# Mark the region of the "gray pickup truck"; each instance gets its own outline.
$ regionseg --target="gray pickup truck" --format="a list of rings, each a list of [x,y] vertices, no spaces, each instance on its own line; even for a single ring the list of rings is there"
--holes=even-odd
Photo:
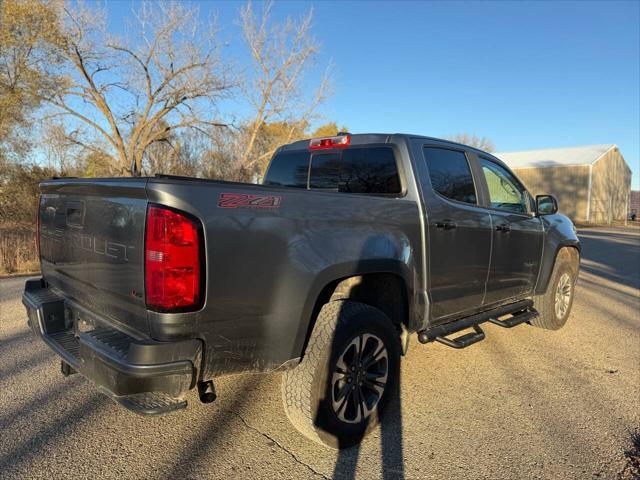
[[[481,325],[486,321],[508,328],[524,323],[548,329],[562,328],[570,314],[581,249],[572,222],[560,213],[555,199],[548,195],[533,197],[503,162],[487,153],[467,146],[423,136],[400,134],[343,134],[287,144],[276,151],[261,185],[159,175],[151,178],[58,179],[42,182],[37,225],[42,279],[27,281],[23,297],[31,329],[62,358],[62,374],[81,373],[122,405],[141,414],[160,414],[186,407],[186,392],[197,387],[202,402],[215,401],[214,378],[227,374],[282,370],[282,396],[287,415],[296,428],[311,439],[339,448],[355,444],[379,422],[384,409],[398,391],[399,363],[413,332],[421,343],[438,342],[453,348],[467,347],[485,338]]]

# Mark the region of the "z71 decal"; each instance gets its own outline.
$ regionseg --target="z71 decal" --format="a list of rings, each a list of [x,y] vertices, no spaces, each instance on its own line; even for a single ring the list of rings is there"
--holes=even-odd
[[[246,207],[253,208],[279,208],[281,203],[281,196],[247,194],[225,193],[221,193],[218,200],[218,208],[242,208]]]

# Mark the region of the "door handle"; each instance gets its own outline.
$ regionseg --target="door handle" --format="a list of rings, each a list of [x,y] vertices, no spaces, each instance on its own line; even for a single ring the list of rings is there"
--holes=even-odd
[[[451,220],[446,219],[446,220],[436,222],[436,225],[435,223],[437,229],[446,230],[451,230],[456,228],[457,227],[456,223]]]
[[[511,231],[511,227],[507,224],[500,224],[502,225],[498,225],[494,228],[498,231],[505,233],[507,233]]]

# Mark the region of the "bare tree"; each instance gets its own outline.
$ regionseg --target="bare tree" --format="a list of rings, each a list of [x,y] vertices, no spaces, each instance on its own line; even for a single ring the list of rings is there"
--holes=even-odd
[[[240,10],[240,26],[251,57],[251,67],[242,83],[241,96],[251,107],[251,113],[232,128],[226,128],[217,107],[221,100],[239,92],[231,71],[231,64],[222,62],[215,29],[202,23],[195,7],[176,2],[149,2],[137,4],[125,34],[115,37],[107,33],[106,11],[78,0],[0,0],[0,90],[0,161],[2,157],[2,134],[4,125],[23,125],[31,131],[33,127],[24,112],[39,110],[38,117],[42,131],[53,140],[45,153],[59,166],[67,169],[70,152],[94,174],[137,175],[156,171],[189,172],[239,179],[254,178],[278,145],[306,135],[331,87],[329,67],[311,93],[303,79],[318,55],[319,45],[311,35],[312,12],[297,20],[271,21],[271,3],[267,3],[260,14],[255,15],[250,4]]]
[[[53,120],[44,124],[41,137],[44,151],[46,156],[48,167],[58,172],[62,175],[69,174],[71,166],[70,162],[72,155],[74,145],[72,139],[74,136],[74,132],[67,132],[62,122]]]
[[[202,162],[210,142],[208,138],[212,135],[191,129],[178,132],[169,132],[165,137],[165,141],[155,143],[149,146],[145,153],[142,170],[145,175],[160,173],[189,176],[197,176],[202,169]]]
[[[30,93],[40,90],[49,84],[49,80],[42,74],[43,66],[56,60],[49,45],[56,43],[59,37],[58,19],[62,4],[60,0],[0,0],[0,162],[8,158],[21,159],[30,147],[30,135],[27,134],[32,124],[32,115],[40,105],[38,98]]]
[[[152,144],[168,141],[169,133],[181,129],[205,129],[226,125],[216,118],[216,102],[227,94],[232,86],[227,68],[220,62],[219,45],[215,41],[215,32],[203,32],[196,9],[173,2],[144,2],[133,13],[134,22],[126,39],[110,38],[104,29],[106,24],[104,12],[80,3],[66,3],[63,9],[62,38],[58,40],[57,51],[61,63],[51,63],[48,73],[53,80],[51,87],[34,94],[53,109],[53,113],[88,126],[109,145],[106,154],[113,158],[120,174],[140,175],[145,153]],[[89,150],[96,150],[92,142],[76,138],[75,143],[81,143]]]
[[[242,33],[252,57],[252,75],[245,85],[244,92],[254,111],[253,116],[244,127],[246,138],[241,158],[242,165],[246,168],[252,168],[264,161],[272,153],[272,149],[256,149],[259,134],[266,124],[277,121],[287,122],[290,126],[282,138],[278,138],[279,143],[286,143],[291,139],[301,124],[308,125],[319,104],[324,101],[330,90],[330,68],[325,71],[313,96],[309,98],[303,94],[303,82],[304,74],[313,63],[319,51],[319,44],[311,34],[313,13],[312,9],[298,21],[288,18],[283,23],[272,23],[270,17],[273,2],[266,2],[259,19],[254,12],[251,3],[242,8],[240,14]]]
[[[462,133],[445,137],[449,140],[483,150],[487,152],[491,152],[495,151],[495,146],[493,142],[489,138],[485,137],[480,137],[475,134]]]

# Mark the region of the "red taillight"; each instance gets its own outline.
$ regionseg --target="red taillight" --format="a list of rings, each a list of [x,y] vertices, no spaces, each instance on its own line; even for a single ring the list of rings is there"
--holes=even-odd
[[[309,145],[309,150],[326,149],[335,148],[346,147],[350,145],[350,135],[340,135],[339,136],[320,138],[311,139]]]
[[[162,207],[150,206],[147,212],[147,219],[145,245],[145,291],[147,307],[164,311],[173,310],[183,310],[199,306],[202,300],[201,283],[201,241],[197,222],[187,216]]]

